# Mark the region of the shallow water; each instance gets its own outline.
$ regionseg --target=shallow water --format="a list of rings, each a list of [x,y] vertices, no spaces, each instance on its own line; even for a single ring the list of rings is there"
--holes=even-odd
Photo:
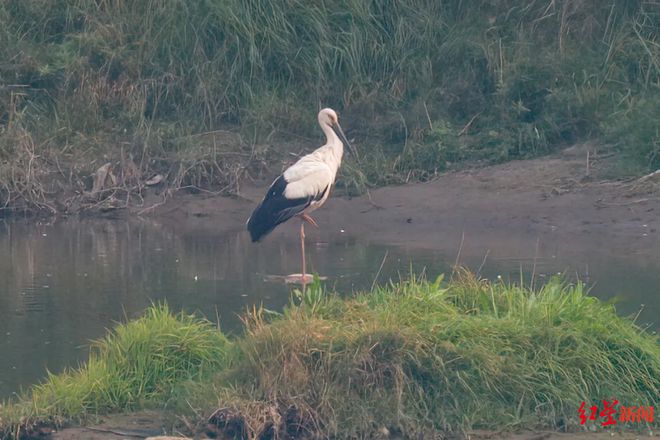
[[[48,371],[57,372],[86,358],[90,340],[100,338],[113,323],[138,316],[150,303],[166,300],[174,310],[198,312],[215,321],[219,318],[221,327],[228,332],[240,331],[239,313],[255,303],[279,310],[288,300],[291,287],[271,277],[300,271],[299,245],[294,234],[288,234],[286,239],[272,237],[256,245],[242,232],[212,234],[168,228],[149,221],[116,221],[94,219],[47,224],[30,221],[0,221],[0,392],[0,399],[42,379]],[[538,283],[555,272],[564,272],[569,279],[578,278],[596,286],[591,293],[607,299],[617,296],[620,301],[617,308],[621,314],[634,314],[646,303],[637,321],[645,324],[660,315],[660,301],[656,286],[660,285],[660,262],[647,262],[642,264],[629,257],[616,255],[562,256],[562,250],[549,245],[529,243],[528,254],[517,257],[486,257],[486,253],[460,256],[461,263],[489,278],[524,279],[529,282],[532,270]],[[418,273],[424,269],[431,277],[449,270],[457,258],[457,249],[419,250],[379,243],[372,243],[338,232],[323,237],[323,242],[308,241],[309,268],[329,277],[328,283],[343,292],[369,288],[377,277],[379,282],[405,275],[412,269]],[[651,329],[658,329],[656,319]]]

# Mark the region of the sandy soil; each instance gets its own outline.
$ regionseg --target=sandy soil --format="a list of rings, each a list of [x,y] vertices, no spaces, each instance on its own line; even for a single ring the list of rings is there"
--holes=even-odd
[[[430,182],[377,189],[362,197],[352,198],[333,197],[314,215],[322,229],[308,231],[309,240],[320,239],[329,231],[342,229],[362,239],[426,249],[460,249],[461,258],[484,257],[484,248],[501,257],[517,255],[521,252],[541,252],[560,245],[564,252],[625,254],[642,262],[660,262],[660,182],[609,181],[602,178],[602,171],[607,165],[607,159],[596,156],[590,150],[590,168],[587,176],[586,156],[590,146],[579,146],[564,151],[556,156],[446,174]],[[244,230],[246,220],[270,181],[265,181],[243,186],[239,199],[201,195],[179,195],[152,210],[150,217],[196,233]],[[140,430],[146,429],[155,433],[162,427],[155,417],[139,415],[133,419],[109,419],[95,429],[86,428],[66,429],[56,433],[52,438],[62,440],[140,438]],[[543,432],[525,432],[514,434],[475,432],[468,438],[525,440],[538,439],[627,439],[648,438],[652,433],[623,433],[609,432],[572,434]],[[297,221],[279,227],[268,239],[298,234]],[[533,250],[536,242],[541,249]]]

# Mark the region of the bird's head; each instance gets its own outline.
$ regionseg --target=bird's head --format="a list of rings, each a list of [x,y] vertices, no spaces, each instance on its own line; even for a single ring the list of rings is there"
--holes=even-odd
[[[338,119],[338,115],[333,109],[329,108],[324,108],[319,112],[318,117],[318,122],[321,127],[329,126],[335,133],[346,147],[350,150],[350,151],[355,157],[357,161],[358,158],[357,151],[350,143],[347,139],[344,133],[339,124]]]
[[[332,127],[333,124],[338,124],[338,115],[333,109],[329,108],[324,108],[319,112],[318,117],[318,121],[320,125],[327,125]]]

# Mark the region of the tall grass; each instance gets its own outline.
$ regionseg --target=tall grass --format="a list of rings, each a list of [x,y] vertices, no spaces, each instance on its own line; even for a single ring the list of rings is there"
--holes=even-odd
[[[622,149],[642,170],[657,167],[657,102],[660,95],[659,8],[655,2],[634,1],[534,0],[524,4],[511,0],[488,0],[475,7],[467,1],[408,1],[274,2],[149,0],[142,2],[9,0],[0,5],[0,169],[13,166],[17,151],[12,133],[17,126],[30,135],[45,168],[74,187],[90,190],[84,178],[109,159],[123,169],[135,167],[141,180],[159,172],[178,185],[231,188],[233,180],[263,157],[263,150],[248,148],[253,141],[270,143],[272,133],[316,138],[315,112],[321,105],[339,108],[364,154],[376,158],[349,175],[348,186],[422,179],[464,160],[498,161],[543,154],[570,142],[602,138]],[[31,197],[7,184],[15,177],[5,175],[0,186],[0,205]],[[214,137],[218,129],[238,126],[249,141]],[[638,127],[638,115],[649,116],[643,127]]]
[[[150,309],[144,318],[117,328],[80,370],[49,377],[44,384],[34,387],[21,401],[0,407],[0,425],[6,428],[52,417],[75,419],[112,410],[133,409],[145,404],[167,406],[179,416],[196,419],[213,432],[222,438],[313,438],[371,438],[384,432],[409,438],[480,428],[500,430],[537,427],[572,430],[580,428],[577,410],[581,403],[617,399],[623,405],[657,406],[660,387],[660,341],[617,315],[613,307],[585,294],[582,285],[569,285],[556,278],[537,290],[480,280],[465,272],[451,281],[418,279],[396,282],[344,299],[329,293],[317,282],[295,297],[282,314],[256,309],[245,316],[246,332],[229,343],[212,327],[183,315],[175,318],[165,309]]]

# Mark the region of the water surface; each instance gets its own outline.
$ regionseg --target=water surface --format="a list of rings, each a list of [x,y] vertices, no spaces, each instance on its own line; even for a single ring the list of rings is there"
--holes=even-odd
[[[0,221],[0,381],[0,399],[43,379],[47,371],[59,372],[68,366],[75,366],[87,356],[90,340],[100,338],[115,322],[139,316],[152,302],[167,301],[173,309],[200,313],[219,323],[226,332],[240,332],[239,314],[248,306],[260,304],[272,309],[281,309],[288,300],[291,287],[268,279],[272,275],[284,275],[300,271],[299,244],[294,233],[253,245],[245,232],[219,233],[199,233],[161,226],[148,220],[119,221],[93,219],[45,223],[30,221]],[[550,243],[538,246],[531,242],[526,252],[515,256],[500,256],[487,250],[461,256],[461,263],[490,278],[525,279],[528,283],[532,270],[538,282],[557,272],[564,272],[569,279],[579,278],[594,286],[592,293],[603,298],[619,297],[618,311],[622,314],[634,314],[646,302],[638,321],[644,323],[659,315],[660,307],[656,286],[660,285],[660,263],[653,261],[642,263],[624,256],[565,254]],[[418,273],[424,269],[430,276],[449,271],[457,256],[457,249],[420,250],[365,241],[338,231],[324,236],[322,241],[308,243],[309,266],[329,278],[328,283],[344,293],[369,288],[377,277],[380,282],[408,274],[411,268]]]

